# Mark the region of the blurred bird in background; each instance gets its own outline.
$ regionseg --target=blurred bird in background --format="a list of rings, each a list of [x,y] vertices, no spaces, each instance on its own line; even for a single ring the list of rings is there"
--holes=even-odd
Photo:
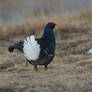
[[[50,63],[53,59],[55,55],[55,46],[56,48],[55,36],[53,30],[55,28],[56,24],[53,22],[49,22],[45,27],[44,32],[41,38],[37,39],[36,39],[33,34],[32,36],[26,38],[24,41],[19,41],[21,42],[16,43],[13,45],[12,45],[8,48],[9,52],[13,52],[15,48],[16,49],[17,49],[23,53],[27,60],[26,67],[28,63],[28,62],[33,65],[34,65],[34,67],[36,71],[38,70],[37,65],[44,65],[45,69],[47,70],[48,63],[49,65]]]

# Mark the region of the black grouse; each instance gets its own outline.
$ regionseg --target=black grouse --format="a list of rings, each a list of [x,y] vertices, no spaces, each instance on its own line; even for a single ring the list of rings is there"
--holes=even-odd
[[[55,36],[53,30],[54,29],[56,24],[53,22],[49,22],[45,27],[44,32],[41,38],[37,39],[36,39],[33,34],[32,36],[26,38],[26,40],[24,40],[14,44],[15,45],[12,45],[8,48],[9,52],[13,52],[15,48],[16,49],[17,49],[23,53],[27,60],[26,67],[27,65],[28,62],[33,65],[34,65],[35,70],[37,71],[38,69],[37,70],[37,65],[44,65],[46,70],[47,70],[48,63],[49,65],[50,63],[53,59],[55,55],[55,45],[56,47]]]

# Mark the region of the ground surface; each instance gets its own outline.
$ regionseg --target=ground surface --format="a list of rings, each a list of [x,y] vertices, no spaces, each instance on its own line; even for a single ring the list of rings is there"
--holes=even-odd
[[[59,28],[57,28],[55,30],[56,35],[57,43],[56,51],[56,55],[52,63],[48,66],[48,70],[46,71],[45,71],[43,66],[39,66],[38,69],[40,70],[36,71],[35,71],[32,65],[28,65],[28,67],[25,66],[26,61],[24,56],[18,51],[17,50],[11,54],[11,53],[8,52],[7,48],[12,44],[19,41],[20,40],[25,38],[28,34],[27,34],[23,31],[20,35],[16,34],[17,35],[14,34],[10,36],[10,34],[2,36],[1,35],[0,42],[0,92],[92,92],[92,57],[91,55],[87,55],[87,50],[92,47],[91,31],[92,33],[91,26],[89,30],[89,24],[86,28],[85,26],[87,25],[88,21],[84,22],[83,22],[81,26],[84,28],[79,27],[76,23],[80,23],[81,25],[82,20],[80,21],[81,17],[80,19],[76,19],[76,17],[73,19],[77,21],[71,21],[74,25],[69,25],[67,27],[67,23],[69,24],[71,23],[69,22],[71,19],[71,18],[67,21],[64,19],[63,19],[66,23],[64,24],[63,25],[60,19],[58,22],[59,24]],[[60,27],[63,26],[65,27],[65,29],[61,28]],[[86,17],[83,18],[87,19],[85,18],[90,18],[85,15]],[[92,23],[91,20],[89,22],[90,24]],[[75,27],[75,23],[78,26],[76,27]],[[58,29],[59,31],[60,32],[56,32]]]

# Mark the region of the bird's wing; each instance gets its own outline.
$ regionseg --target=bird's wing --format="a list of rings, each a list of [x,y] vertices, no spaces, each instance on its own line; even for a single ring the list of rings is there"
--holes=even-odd
[[[40,43],[40,48],[41,52],[40,50],[40,56],[43,56],[44,58],[44,56],[48,58],[50,58],[54,55],[53,54],[51,51],[52,47],[51,48],[51,44],[50,44],[46,41],[42,39],[36,39],[38,43],[39,45]]]

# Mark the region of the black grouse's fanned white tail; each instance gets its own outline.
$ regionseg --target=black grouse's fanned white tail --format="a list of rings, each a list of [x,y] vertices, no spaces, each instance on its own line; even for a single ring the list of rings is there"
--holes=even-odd
[[[24,54],[28,60],[30,60],[34,61],[38,59],[40,54],[40,46],[35,39],[35,37],[33,36],[29,36],[31,37],[27,37],[26,41],[25,39],[24,42],[23,46],[24,46],[23,50]]]

